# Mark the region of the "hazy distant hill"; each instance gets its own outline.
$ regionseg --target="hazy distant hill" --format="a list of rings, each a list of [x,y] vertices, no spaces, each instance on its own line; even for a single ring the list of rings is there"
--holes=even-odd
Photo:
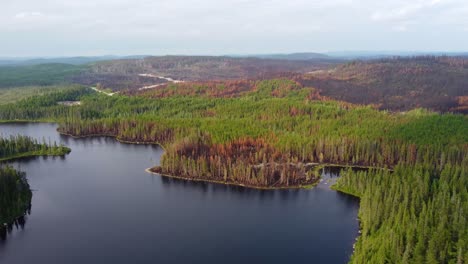
[[[26,86],[45,86],[66,83],[70,83],[69,78],[86,69],[86,66],[82,65],[75,65],[59,63],[48,63],[50,64],[30,65],[4,66],[0,66],[0,88]]]
[[[246,57],[251,57],[267,59],[284,60],[330,60],[334,59],[334,58],[324,54],[318,53],[305,52],[303,53],[279,54],[266,54],[250,55]]]
[[[358,59],[365,60],[369,60],[389,58],[400,57],[430,56],[440,56],[463,57],[468,57],[468,52],[432,52],[410,51],[337,51],[333,52],[328,52],[324,54],[332,58],[339,58],[349,60],[354,60]]]

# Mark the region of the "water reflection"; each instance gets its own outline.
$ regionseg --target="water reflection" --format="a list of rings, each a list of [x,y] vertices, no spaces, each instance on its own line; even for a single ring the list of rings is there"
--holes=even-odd
[[[61,142],[66,145],[78,145],[84,147],[88,147],[97,144],[111,143],[115,143],[116,139],[113,137],[100,136],[94,137],[89,137],[75,138],[70,136],[59,134],[60,142]]]
[[[27,216],[31,214],[31,205],[29,205],[29,207],[25,210],[24,215],[18,217],[11,223],[2,223],[0,227],[0,245],[3,245],[7,239],[7,236],[12,233],[15,229],[18,230],[24,230],[27,219]]]
[[[153,177],[159,178],[161,183],[166,186],[167,189],[173,188],[174,189],[183,188],[185,189],[190,188],[199,191],[204,194],[208,194],[227,193],[234,196],[234,197],[248,200],[256,198],[260,200],[272,200],[277,199],[287,201],[295,200],[301,196],[306,196],[309,190],[301,189],[258,189],[248,188],[236,185],[231,185],[211,183],[200,181],[194,181],[182,179],[166,177],[158,175],[153,175]]]
[[[339,200],[345,204],[349,206],[353,206],[357,203],[359,203],[360,199],[358,197],[350,195],[340,192],[336,192],[336,194]]]
[[[157,177],[159,177],[163,185],[170,186],[178,186],[186,188],[191,188],[199,190],[203,192],[203,193],[207,193],[208,191],[209,186],[210,185],[205,182],[199,182],[182,179],[179,179],[161,176],[157,175]]]
[[[249,188],[237,185],[232,185],[212,183],[201,181],[195,181],[183,179],[167,177],[158,175],[153,175],[153,177],[159,178],[162,184],[167,185],[190,187],[194,189],[198,189],[204,192],[210,191],[215,192],[219,191],[224,192],[228,191],[234,193],[238,193],[244,195],[253,194],[261,196],[273,196],[277,193],[281,196],[288,199],[292,197],[297,196],[302,189],[298,188],[294,189],[257,189]],[[321,179],[318,186],[324,189],[329,189],[336,181],[339,177],[342,170],[348,169],[348,167],[336,166],[327,166],[321,169]],[[350,168],[355,171],[368,170],[365,168]]]

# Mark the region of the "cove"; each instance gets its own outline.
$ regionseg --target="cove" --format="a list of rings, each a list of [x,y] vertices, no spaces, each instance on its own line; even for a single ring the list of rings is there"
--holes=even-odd
[[[144,169],[157,165],[163,150],[157,146],[124,144],[105,137],[76,139],[56,133],[56,125],[40,123],[20,123],[16,124],[0,124],[0,135],[20,134],[60,142],[73,150],[66,158],[44,157],[21,160],[8,163],[26,172],[33,193],[31,213],[25,217],[25,223],[14,228],[0,244],[0,263],[230,263],[346,263],[352,253],[352,246],[358,234],[358,224],[357,215],[359,202],[356,198],[330,190],[326,180],[311,190],[256,190],[233,186],[177,180],[146,173]],[[337,172],[331,171],[323,174],[325,178],[335,176]]]

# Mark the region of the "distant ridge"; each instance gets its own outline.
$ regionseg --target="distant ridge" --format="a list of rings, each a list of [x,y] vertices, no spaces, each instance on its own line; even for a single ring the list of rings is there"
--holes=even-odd
[[[324,54],[319,53],[307,52],[302,52],[300,53],[291,53],[285,54],[281,53],[275,54],[256,54],[244,55],[230,56],[233,57],[249,57],[265,59],[286,60],[293,60],[297,61],[302,60],[321,60],[325,59],[327,60],[334,59],[334,58]]]
[[[105,56],[91,56],[89,57],[85,56],[67,57],[45,58],[10,58],[4,57],[6,58],[0,58],[0,66],[10,66],[19,65],[23,66],[28,65],[53,64],[58,63],[63,64],[82,65],[94,62],[111,60],[122,59],[138,59],[143,58],[148,56],[144,55],[122,56],[107,55]]]
[[[351,60],[358,59],[362,59],[366,60],[371,59],[377,59],[395,57],[403,57],[426,56],[440,56],[463,57],[468,57],[468,52],[454,52],[432,51],[426,51],[428,52],[420,51],[362,51],[337,51],[324,53],[332,58],[338,58]]]
[[[186,58],[190,57],[195,58],[248,58],[268,59],[273,60],[302,61],[329,61],[331,62],[339,60],[343,61],[360,59],[361,60],[367,60],[396,57],[429,56],[441,56],[468,57],[468,52],[454,52],[432,51],[428,52],[418,51],[364,51],[335,51],[322,53],[312,52],[279,53],[261,54],[229,54],[222,56],[196,55],[136,55],[122,56],[114,55],[92,56],[51,57],[8,57],[0,56],[0,66],[20,66],[35,65],[57,63],[76,65],[80,65],[89,64],[94,62],[120,60],[133,59],[141,59],[150,57],[155,58]]]

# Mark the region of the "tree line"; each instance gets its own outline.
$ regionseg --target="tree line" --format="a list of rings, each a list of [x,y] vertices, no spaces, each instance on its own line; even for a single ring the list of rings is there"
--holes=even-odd
[[[46,143],[45,140],[41,143],[37,140],[28,136],[19,135],[13,136],[13,135],[8,138],[0,137],[0,161],[24,157],[33,156],[50,155],[54,155],[58,156],[68,154],[71,150],[63,145],[59,145],[55,142],[51,143]]]

